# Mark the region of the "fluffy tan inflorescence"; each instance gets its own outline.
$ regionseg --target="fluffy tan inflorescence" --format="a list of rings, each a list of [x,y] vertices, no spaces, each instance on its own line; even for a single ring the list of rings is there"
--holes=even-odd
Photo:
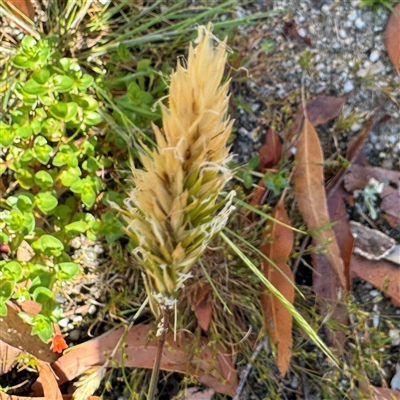
[[[133,168],[133,179],[135,187],[131,192],[127,202],[126,219],[128,223],[127,232],[139,244],[135,251],[145,269],[152,294],[172,299],[174,294],[189,276],[189,270],[202,254],[210,241],[225,225],[231,209],[231,193],[226,200],[218,203],[218,196],[232,175],[226,166],[229,149],[227,142],[231,132],[233,121],[227,116],[228,102],[228,81],[221,85],[226,59],[226,46],[223,41],[214,47],[215,40],[209,28],[200,26],[195,49],[191,43],[186,67],[178,63],[177,70],[172,74],[169,92],[169,109],[162,104],[163,129],[153,126],[157,144],[153,151],[146,148],[141,158],[144,169]]]

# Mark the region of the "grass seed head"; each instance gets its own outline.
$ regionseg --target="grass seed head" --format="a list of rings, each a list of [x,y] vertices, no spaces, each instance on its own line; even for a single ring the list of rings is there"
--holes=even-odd
[[[221,84],[226,62],[226,45],[224,41],[214,46],[215,39],[209,27],[199,26],[196,48],[191,43],[186,67],[179,62],[176,71],[172,74],[169,92],[169,107],[162,105],[163,129],[153,125],[157,146],[151,150],[145,147],[141,158],[143,169],[133,168],[133,179],[135,187],[131,190],[126,206],[125,217],[128,223],[127,232],[139,243],[136,252],[149,278],[151,291],[162,295],[163,301],[174,298],[174,294],[190,275],[190,268],[203,253],[210,241],[225,225],[232,207],[230,201],[232,193],[225,202],[218,202],[218,196],[232,175],[226,166],[229,150],[227,142],[231,132],[233,122],[227,115],[229,97],[228,92],[229,81]]]

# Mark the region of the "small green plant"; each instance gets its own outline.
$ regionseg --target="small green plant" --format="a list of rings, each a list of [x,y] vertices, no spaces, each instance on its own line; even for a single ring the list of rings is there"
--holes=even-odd
[[[359,4],[359,6],[364,7],[371,7],[375,15],[380,7],[384,7],[388,9],[392,12],[394,11],[394,6],[400,1],[396,0],[361,0]]]
[[[109,214],[105,213],[100,217],[94,208],[98,194],[106,188],[98,173],[112,166],[112,159],[107,155],[110,145],[106,143],[96,126],[103,121],[98,102],[91,89],[94,83],[92,76],[86,74],[74,59],[64,57],[57,49],[57,36],[37,41],[29,36],[25,36],[15,55],[9,62],[9,67],[14,69],[16,78],[3,94],[4,111],[1,115],[0,130],[0,172],[10,184],[6,194],[0,201],[0,244],[8,245],[12,261],[0,261],[0,316],[7,313],[5,301],[11,299],[22,301],[31,299],[42,305],[40,313],[34,316],[21,312],[21,317],[33,326],[32,334],[37,334],[45,342],[49,342],[53,335],[53,325],[61,316],[61,308],[55,300],[55,295],[61,288],[62,282],[73,279],[81,269],[69,256],[69,243],[73,237],[82,234],[92,241],[97,238],[103,226],[107,226],[106,237],[111,242],[122,235],[120,227],[115,219],[111,224]],[[31,248],[31,256],[20,261],[14,256],[22,244]],[[104,196],[104,200],[119,201],[117,193],[109,192]]]
[[[376,202],[378,199],[378,195],[382,193],[384,183],[380,183],[374,179],[372,177],[366,187],[361,191],[357,191],[357,193],[362,195],[364,203],[368,210],[370,216],[373,221],[377,218]]]

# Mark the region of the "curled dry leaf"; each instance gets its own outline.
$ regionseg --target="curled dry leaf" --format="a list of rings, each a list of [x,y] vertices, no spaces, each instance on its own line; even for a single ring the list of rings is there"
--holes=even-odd
[[[294,178],[296,197],[302,216],[313,236],[317,244],[325,246],[326,250],[326,256],[332,268],[336,273],[340,286],[344,289],[348,286],[345,275],[343,262],[333,230],[328,227],[330,220],[328,212],[326,196],[324,185],[324,177],[323,164],[324,160],[322,150],[318,136],[309,120],[305,118],[304,125],[297,145],[296,160],[299,164],[296,168]]]
[[[211,320],[212,314],[212,305],[209,300],[209,296],[211,292],[211,287],[209,283],[205,283],[197,290],[195,309],[195,314],[198,320],[200,326],[203,330],[207,332]]]
[[[203,338],[199,345],[201,350],[198,356],[192,355],[195,344],[193,337],[181,333],[175,342],[173,332],[168,332],[161,362],[161,369],[186,374],[191,374],[202,383],[212,388],[217,392],[233,396],[237,386],[236,372],[233,366],[231,354],[222,348],[218,348],[217,358],[215,355],[215,349]],[[58,384],[60,385],[75,378],[96,365],[103,365],[107,359],[107,353],[111,355],[125,330],[121,329],[114,331],[108,332],[94,339],[72,348],[51,366],[59,379]],[[125,367],[153,368],[158,346],[158,340],[150,340],[150,334],[156,329],[152,326],[141,324],[133,326],[127,334],[125,343],[123,363]],[[41,395],[40,378],[32,387],[37,395]],[[120,349],[114,357],[118,364],[122,358]]]
[[[62,400],[62,395],[57,382],[56,377],[53,371],[48,363],[37,360],[38,364],[38,368],[39,374],[41,380],[44,396],[46,399],[57,400]]]
[[[351,273],[370,283],[378,289],[383,291],[385,295],[391,298],[392,302],[396,307],[400,307],[400,269],[394,264],[385,260],[370,260],[354,254],[351,260]]]
[[[279,270],[265,260],[262,263],[262,271],[265,276],[288,301],[293,304],[294,298],[294,279],[293,274],[287,262],[293,247],[293,230],[272,221],[269,228],[266,232],[266,237],[271,239],[272,243],[267,243],[261,250],[265,255],[279,267]],[[276,363],[283,377],[286,373],[290,363],[292,344],[292,315],[276,297],[271,293],[264,291],[261,296],[261,302],[263,306],[263,312],[267,328],[270,334],[271,341],[277,346],[277,358]],[[272,213],[272,217],[289,226],[290,222],[284,206],[284,198],[282,197]]]
[[[400,3],[393,9],[396,11],[391,14],[389,19],[387,27],[385,33],[385,43],[388,54],[391,61],[398,75],[400,76]]]

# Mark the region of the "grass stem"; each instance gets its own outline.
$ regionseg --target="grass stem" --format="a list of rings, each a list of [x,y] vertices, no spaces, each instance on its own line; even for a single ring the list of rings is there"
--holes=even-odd
[[[156,390],[159,377],[160,368],[162,356],[162,353],[164,346],[169,325],[170,309],[168,306],[165,306],[163,310],[162,329],[158,344],[157,352],[151,377],[147,399],[150,400],[154,400],[155,398]]]

